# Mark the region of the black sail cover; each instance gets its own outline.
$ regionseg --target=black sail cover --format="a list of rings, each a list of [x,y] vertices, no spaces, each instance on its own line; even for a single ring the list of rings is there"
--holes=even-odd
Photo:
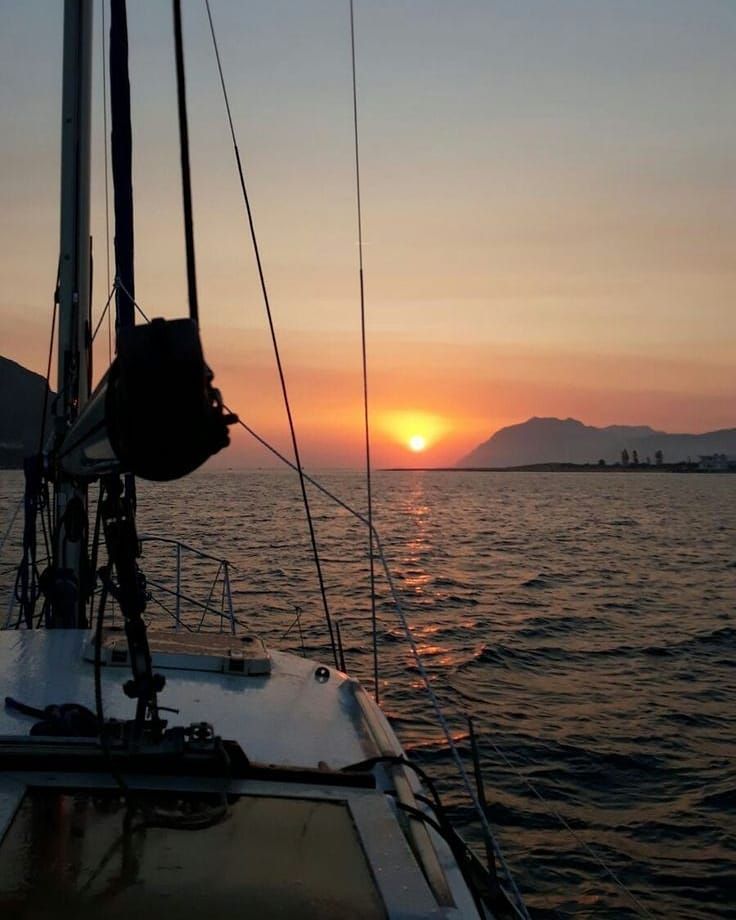
[[[225,415],[219,391],[212,386],[213,375],[204,360],[198,329],[189,318],[173,320],[154,319],[150,324],[120,330],[118,356],[111,368],[106,397],[106,414],[109,439],[123,470],[150,480],[172,480],[190,473],[212,455],[229,444],[228,426],[236,420],[234,415]]]
[[[204,359],[198,329],[190,318],[171,320],[155,319],[149,324],[130,327],[120,331],[118,354],[62,444],[59,456],[60,465],[69,475],[90,479],[114,473],[124,473],[151,480],[163,481],[176,479],[188,474],[229,443],[228,428],[238,417],[226,413],[218,390],[212,386],[213,375]]]

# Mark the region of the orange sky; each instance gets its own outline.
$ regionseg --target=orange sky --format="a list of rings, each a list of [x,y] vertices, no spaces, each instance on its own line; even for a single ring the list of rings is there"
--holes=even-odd
[[[517,3],[431,2],[370,3],[358,1],[357,11],[371,402],[376,464],[451,464],[497,428],[536,415],[574,416],[593,424],[633,423],[691,432],[736,425],[734,357],[736,342],[736,128],[729,91],[735,84],[736,9],[716,2]],[[345,4],[323,0],[306,5],[213,3],[304,459],[312,467],[357,465],[362,451],[361,383],[348,34]],[[43,371],[58,240],[58,146],[61,7],[6,1],[0,14],[0,122],[3,126],[0,180],[0,353]],[[205,351],[228,403],[262,434],[287,449],[288,437],[201,5],[185,4],[198,270]],[[138,295],[149,315],[182,315],[185,291],[169,6],[130,2]],[[104,200],[99,79],[95,91],[93,218],[96,258],[95,311],[105,300]],[[220,463],[235,466],[269,462],[240,434]],[[405,445],[412,434],[424,435],[429,446],[419,459]]]

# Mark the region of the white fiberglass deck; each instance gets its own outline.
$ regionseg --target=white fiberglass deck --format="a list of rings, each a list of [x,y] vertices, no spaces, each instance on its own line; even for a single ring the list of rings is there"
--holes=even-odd
[[[218,735],[238,742],[250,760],[262,763],[317,768],[322,762],[334,770],[382,754],[369,732],[355,695],[362,692],[356,682],[329,667],[327,680],[317,679],[318,664],[292,655],[271,651],[271,674],[259,676],[192,670],[169,669],[154,660],[154,668],[166,676],[166,686],[159,696],[160,705],[180,710],[177,714],[164,714],[174,725],[205,721],[211,723]],[[90,633],[77,630],[0,630],[0,670],[4,695],[40,709],[50,704],[79,703],[94,710],[94,665],[84,657],[90,642]],[[129,719],[134,717],[134,703],[123,694],[122,685],[130,676],[129,668],[104,666],[101,670],[105,718]],[[3,708],[0,712],[0,735],[27,734],[34,720]],[[379,712],[375,711],[392,738],[394,734]]]
[[[159,696],[159,704],[179,711],[163,714],[173,726],[208,721],[220,737],[237,742],[252,763],[335,771],[380,756],[401,754],[401,747],[385,717],[357,682],[336,670],[293,655],[265,650],[259,640],[215,639],[200,660],[192,652],[191,637],[170,633],[159,644],[164,654],[156,653],[156,634],[151,635],[154,670],[166,676],[166,686]],[[408,834],[403,831],[392,799],[380,790],[394,786],[400,800],[415,803],[412,790],[420,788],[411,771],[376,768],[377,789],[332,789],[321,784],[316,773],[313,785],[247,780],[231,781],[229,796],[289,797],[316,802],[341,802],[348,808],[372,877],[380,890],[383,906],[379,915],[391,918],[478,918],[478,911],[453,854],[443,839],[420,821],[410,820]],[[0,683],[4,695],[38,709],[54,704],[77,703],[95,710],[94,669],[90,632],[77,630],[0,630]],[[101,680],[105,718],[132,719],[135,704],[123,694],[122,685],[130,676],[123,645],[112,637],[106,648]],[[0,773],[0,842],[29,790],[39,784],[39,777]],[[68,776],[44,773],[44,785],[83,788],[116,787],[110,775]],[[0,736],[26,737],[35,720],[6,707],[0,708]],[[182,788],[176,778],[130,778],[141,790]],[[240,663],[238,641],[245,641],[245,662]],[[236,644],[226,655],[217,645]],[[201,636],[203,647],[209,638]]]

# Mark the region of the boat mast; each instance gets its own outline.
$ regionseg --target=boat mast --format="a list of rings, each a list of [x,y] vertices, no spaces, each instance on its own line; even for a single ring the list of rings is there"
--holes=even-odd
[[[65,0],[64,27],[62,111],[60,255],[58,296],[59,322],[56,428],[57,445],[68,430],[89,398],[91,379],[91,324],[90,155],[93,12],[93,0]],[[59,470],[56,478],[55,499],[55,583],[52,589],[50,626],[85,626],[87,530],[87,491],[85,486]]]

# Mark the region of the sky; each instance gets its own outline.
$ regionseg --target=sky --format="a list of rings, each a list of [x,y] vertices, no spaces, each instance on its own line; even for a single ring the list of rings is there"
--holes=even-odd
[[[736,2],[716,0],[356,0],[356,40],[370,402],[374,465],[450,465],[500,427],[536,416],[576,417],[590,424],[648,424],[667,431],[701,431],[736,426],[736,54]],[[362,461],[362,387],[348,0],[211,0],[304,464],[311,467],[358,466]],[[0,0],[0,354],[44,372],[58,249],[62,4],[39,0]],[[204,349],[228,404],[260,434],[288,453],[289,438],[203,3],[183,2],[199,296]],[[148,315],[183,316],[187,309],[170,3],[129,0],[133,124],[137,296]],[[101,6],[96,3],[93,143],[94,312],[97,317],[107,297],[105,229]],[[235,467],[269,465],[269,456],[240,430],[217,464]],[[94,349],[97,376],[109,363],[104,326]],[[411,437],[425,440],[424,451],[410,451]]]

